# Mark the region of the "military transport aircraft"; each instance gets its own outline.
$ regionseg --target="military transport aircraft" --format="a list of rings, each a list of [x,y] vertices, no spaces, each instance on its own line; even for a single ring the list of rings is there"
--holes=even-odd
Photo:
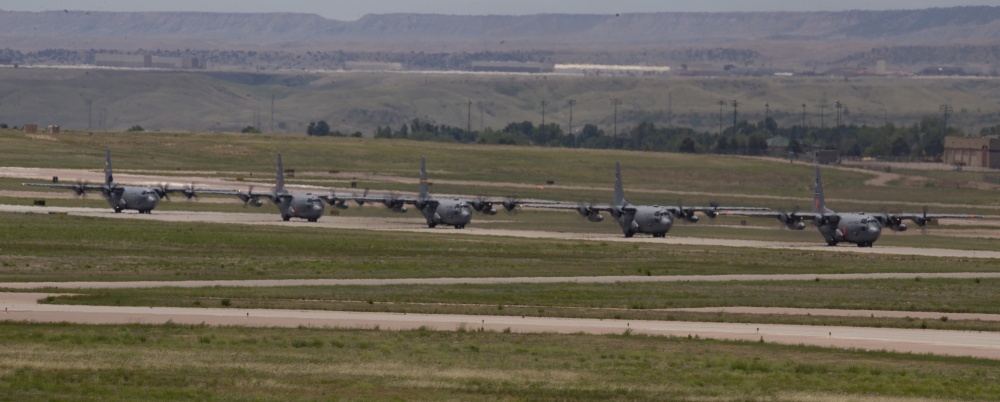
[[[621,174],[620,162],[615,162],[615,178],[613,200],[613,205],[582,205],[574,206],[566,204],[550,204],[546,205],[530,203],[526,204],[531,207],[554,209],[573,209],[592,222],[601,222],[605,218],[600,212],[608,212],[617,220],[626,238],[632,237],[637,233],[650,234],[654,237],[665,237],[667,232],[671,229],[675,218],[694,223],[699,221],[699,217],[694,213],[701,212],[711,218],[715,218],[721,211],[732,210],[765,210],[765,208],[741,207],[733,207],[721,208],[717,205],[705,207],[666,206],[652,205],[633,205],[625,198]]]
[[[134,186],[115,183],[113,178],[110,149],[106,149],[105,181],[103,185],[93,185],[81,182],[74,184],[42,183],[24,183],[22,185],[71,189],[79,196],[84,196],[89,191],[99,191],[116,213],[126,210],[136,210],[140,213],[150,214],[161,198],[169,199],[168,193],[177,192],[183,193],[186,198],[190,199],[196,195],[193,186],[178,189],[170,188],[165,184],[153,187],[149,186]]]
[[[246,205],[257,207],[263,205],[261,198],[266,198],[276,205],[284,221],[289,221],[292,217],[304,219],[315,223],[324,213],[324,196],[310,193],[303,194],[290,192],[284,186],[284,172],[282,162],[281,153],[277,152],[276,180],[274,190],[269,192],[255,192],[251,186],[247,192],[233,190],[198,189],[199,194],[233,195],[239,197]]]
[[[511,199],[491,199],[481,198],[473,199],[451,198],[436,198],[429,193],[429,184],[426,172],[425,158],[421,156],[419,193],[417,197],[389,195],[377,196],[355,196],[345,197],[332,195],[325,197],[329,202],[339,208],[347,208],[343,201],[347,199],[353,200],[361,206],[366,202],[381,203],[394,212],[403,213],[408,211],[406,204],[411,204],[423,214],[429,228],[433,228],[440,224],[452,226],[457,229],[461,229],[471,222],[473,210],[489,215],[494,215],[498,212],[493,205],[502,205],[505,210],[510,211],[523,203],[519,200]]]
[[[905,231],[907,227],[902,220],[910,220],[923,229],[929,220],[944,218],[979,218],[975,215],[949,214],[927,214],[925,209],[922,214],[904,213],[838,213],[826,208],[819,165],[815,169],[813,212],[737,211],[724,213],[728,215],[775,217],[791,230],[803,230],[806,226],[803,220],[811,220],[823,236],[829,246],[835,246],[841,242],[853,243],[860,247],[872,247],[874,242],[880,237],[882,225],[894,231]]]

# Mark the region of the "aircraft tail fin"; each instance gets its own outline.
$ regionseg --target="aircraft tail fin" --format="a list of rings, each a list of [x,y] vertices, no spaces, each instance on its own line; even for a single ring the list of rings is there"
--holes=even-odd
[[[421,156],[420,167],[419,198],[429,198],[429,186],[426,171],[425,160],[424,156]]]
[[[284,180],[282,160],[280,150],[277,154],[277,161],[276,176],[275,191],[276,193],[284,190]]]
[[[614,196],[614,205],[622,205],[627,202],[625,199],[623,185],[621,177],[620,163],[616,160],[615,167],[615,173]]]
[[[823,213],[827,213],[832,212],[826,207],[819,165],[815,165],[814,197],[813,208],[813,212]]]
[[[106,147],[106,153],[105,176],[105,185],[110,186],[114,183],[112,171],[112,167],[110,149]]]

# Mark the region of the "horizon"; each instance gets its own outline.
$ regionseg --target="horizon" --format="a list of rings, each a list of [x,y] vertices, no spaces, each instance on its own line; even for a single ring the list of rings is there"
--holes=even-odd
[[[835,4],[781,0],[756,0],[742,1],[736,4],[726,0],[705,0],[698,2],[683,2],[651,0],[633,0],[614,4],[595,0],[577,0],[569,6],[563,1],[511,0],[503,1],[481,0],[386,0],[365,3],[317,2],[306,0],[288,0],[279,4],[264,0],[221,0],[210,2],[195,0],[177,0],[166,5],[159,1],[139,0],[42,0],[31,2],[0,0],[0,10],[20,12],[72,11],[89,12],[204,12],[227,13],[286,13],[313,14],[337,21],[355,21],[366,15],[379,14],[417,14],[471,16],[517,16],[551,14],[584,15],[602,15],[676,12],[681,13],[764,12],[838,12],[858,10],[880,11],[885,10],[915,10],[972,6],[998,6],[995,0],[888,0],[877,2],[865,0],[844,0]],[[570,6],[574,12],[566,11]]]

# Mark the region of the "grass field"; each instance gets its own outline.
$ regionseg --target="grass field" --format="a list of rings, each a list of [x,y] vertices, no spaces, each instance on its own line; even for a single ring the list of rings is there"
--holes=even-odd
[[[766,273],[967,272],[994,272],[1000,262],[991,259],[925,258],[787,250],[783,251],[717,247],[684,247],[665,244],[558,240],[462,235],[461,231],[443,230],[439,233],[407,233],[340,230],[320,228],[136,221],[39,214],[4,214],[5,224],[0,226],[0,246],[5,252],[0,279],[15,281],[241,279],[284,278],[364,278],[526,276],[655,275]],[[727,233],[803,235],[781,230],[706,228],[700,236],[716,236]],[[939,239],[966,246],[989,245],[993,240]],[[586,224],[592,227],[614,230],[614,224]],[[918,235],[899,239],[927,239]],[[691,233],[700,226],[690,225]]]
[[[255,400],[540,400],[850,400],[873,401],[960,400],[995,400],[1000,363],[986,360],[839,350],[759,343],[622,335],[595,336],[462,331],[447,332],[316,329],[253,329],[171,325],[153,326],[98,326],[21,324],[5,323],[0,335],[0,390],[10,400],[53,399],[153,400],[198,399]]]
[[[42,141],[23,133],[6,131],[0,138],[0,158],[7,166],[102,169],[104,147],[111,147],[117,172],[167,172],[212,171],[224,178],[254,177],[267,184],[274,180],[274,151],[282,150],[286,169],[295,169],[307,184],[344,186],[350,177],[359,177],[359,188],[415,191],[420,155],[427,156],[430,180],[456,180],[512,184],[495,186],[442,184],[433,188],[434,192],[498,196],[511,194],[576,202],[609,202],[615,160],[622,162],[625,185],[631,201],[645,203],[703,205],[715,200],[729,204],[750,204],[789,209],[809,203],[813,179],[812,166],[753,158],[595,150],[574,150],[533,147],[493,146],[345,138],[311,138],[303,136],[277,135],[131,133],[67,133]],[[921,209],[911,203],[1000,206],[992,191],[978,190],[971,186],[952,187],[953,179],[906,182],[881,187],[863,185],[871,175],[830,168],[824,169],[824,183],[833,209],[851,209],[857,205],[880,210]],[[777,200],[741,199],[740,195],[791,197]],[[387,184],[379,176],[403,177],[409,182]],[[969,172],[968,183],[982,183],[983,175]],[[850,200],[879,201],[881,205],[852,204]],[[545,186],[546,181],[556,182],[556,186]],[[296,178],[289,178],[288,184],[296,184]],[[330,171],[341,172],[340,176],[331,175]],[[969,212],[967,206],[957,212]]]

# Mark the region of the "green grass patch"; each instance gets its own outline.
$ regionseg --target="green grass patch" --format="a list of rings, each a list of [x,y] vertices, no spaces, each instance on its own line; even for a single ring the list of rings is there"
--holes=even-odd
[[[1000,279],[923,279],[916,280],[745,281],[719,282],[583,283],[554,283],[548,284],[321,286],[252,288],[237,287],[76,290],[72,293],[86,295],[47,298],[44,303],[65,304],[195,307],[199,306],[240,308],[341,310],[416,313],[548,316],[592,318],[778,323],[817,325],[854,325],[858,326],[976,330],[1000,330],[1000,323],[975,320],[862,317],[829,317],[680,312],[668,309],[700,307],[781,307],[796,308],[938,312],[944,317],[949,313],[981,313],[1000,314],[1000,308],[992,300]]]
[[[138,325],[104,326],[5,323],[0,335],[0,390],[8,399],[132,399],[155,400],[196,399],[281,400],[318,399],[481,400],[513,399],[574,400],[760,400],[919,398],[977,400],[993,400],[999,392],[1000,363],[990,360],[842,350],[748,342],[737,342],[630,335],[597,336],[463,331],[440,332],[421,329],[401,332],[333,329],[257,329],[175,325],[144,326]]]

